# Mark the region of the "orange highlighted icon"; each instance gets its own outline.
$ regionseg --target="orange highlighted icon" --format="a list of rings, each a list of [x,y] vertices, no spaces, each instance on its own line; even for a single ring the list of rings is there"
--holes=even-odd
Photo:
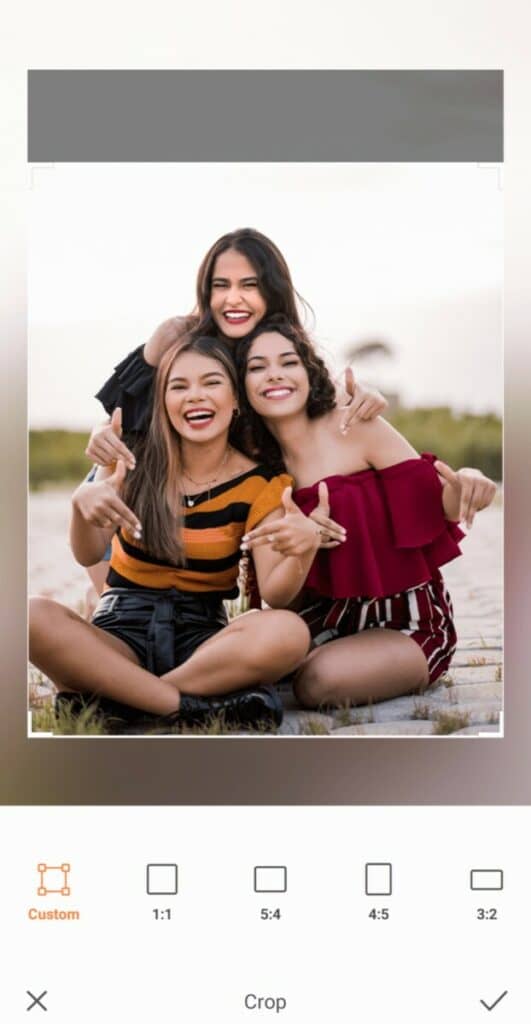
[[[59,866],[53,866],[39,863],[37,868],[40,878],[40,882],[37,892],[37,896],[46,896],[50,894],[58,894],[64,896],[71,896],[71,890],[68,884],[69,879],[68,876],[71,869],[70,864],[64,863]]]

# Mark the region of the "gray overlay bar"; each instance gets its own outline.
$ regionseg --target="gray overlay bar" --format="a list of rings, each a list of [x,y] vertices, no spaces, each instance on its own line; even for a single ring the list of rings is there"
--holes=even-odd
[[[32,162],[486,162],[503,161],[503,71],[493,70],[33,70],[28,72],[28,160]]]

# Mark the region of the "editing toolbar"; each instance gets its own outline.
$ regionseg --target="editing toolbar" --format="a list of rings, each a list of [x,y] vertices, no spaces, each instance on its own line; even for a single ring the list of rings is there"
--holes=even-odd
[[[3,808],[3,832],[11,838],[1,855],[4,896],[3,924],[9,939],[11,966],[2,993],[8,1024],[46,1013],[50,1022],[85,1024],[96,1019],[169,1023],[228,1022],[281,1017],[282,1021],[379,1024],[388,1019],[406,1019],[413,1024],[494,1019],[521,1023],[527,1019],[525,980],[527,967],[526,932],[531,890],[529,852],[521,838],[531,833],[531,811],[520,808],[216,808]]]

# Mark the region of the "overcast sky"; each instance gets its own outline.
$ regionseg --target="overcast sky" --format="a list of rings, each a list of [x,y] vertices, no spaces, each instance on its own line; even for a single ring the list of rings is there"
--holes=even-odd
[[[30,195],[29,260],[30,425],[35,427],[56,426],[86,429],[103,414],[93,395],[118,360],[147,337],[162,319],[190,311],[194,303],[196,271],[205,252],[218,236],[237,227],[252,226],[269,235],[285,254],[296,287],[315,310],[314,336],[336,371],[344,365],[347,345],[370,338],[384,339],[394,347],[394,358],[365,368],[362,373],[384,388],[398,390],[405,405],[447,404],[459,409],[502,411],[502,296],[503,244],[501,170],[475,165],[378,164],[106,165],[86,164],[34,168]]]

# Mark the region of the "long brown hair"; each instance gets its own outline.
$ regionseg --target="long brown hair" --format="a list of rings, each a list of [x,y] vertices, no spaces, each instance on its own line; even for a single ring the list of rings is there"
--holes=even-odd
[[[241,253],[248,259],[256,273],[258,280],[258,287],[266,303],[267,315],[281,314],[296,327],[303,329],[298,308],[312,312],[310,306],[294,288],[287,262],[278,247],[265,235],[253,228],[241,228],[224,235],[215,242],[206,254],[199,268],[196,285],[196,299],[197,331],[203,334],[216,333],[218,329],[211,315],[210,306],[213,274],[216,260],[221,254],[231,250]]]
[[[136,467],[126,478],[122,494],[123,501],[135,512],[143,526],[142,544],[151,555],[166,563],[177,565],[183,564],[183,546],[181,538],[182,514],[181,510],[182,486],[182,469],[180,436],[173,426],[167,413],[165,398],[170,371],[176,358],[184,352],[194,352],[216,360],[223,368],[229,378],[236,398],[238,391],[236,368],[229,349],[223,340],[214,337],[190,335],[176,341],[162,358],[157,371],[152,412],[148,432],[135,451]],[[237,418],[229,433],[229,442],[241,449],[241,428]]]

